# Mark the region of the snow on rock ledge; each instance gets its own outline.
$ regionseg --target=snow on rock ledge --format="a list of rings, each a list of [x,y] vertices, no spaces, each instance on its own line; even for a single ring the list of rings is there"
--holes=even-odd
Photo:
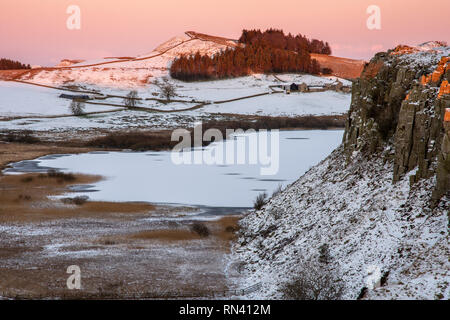
[[[232,257],[234,262],[241,265],[244,286],[262,282],[262,289],[246,298],[282,298],[280,288],[300,271],[298,266],[304,261],[319,263],[319,247],[328,244],[331,262],[322,266],[326,271],[339,273],[346,288],[344,298],[353,299],[360,297],[371,299],[450,299],[450,253],[448,235],[449,182],[449,125],[444,120],[444,114],[450,103],[448,94],[437,98],[441,82],[450,80],[450,71],[446,71],[437,83],[421,85],[419,80],[421,76],[435,70],[441,58],[450,52],[447,46],[438,53],[434,52],[400,55],[378,54],[367,66],[361,78],[353,86],[352,102],[343,144],[327,158],[274,198],[260,211],[250,213],[241,220],[242,228],[238,242],[234,247]],[[383,282],[368,290],[369,271],[379,270],[378,277],[384,275]]]

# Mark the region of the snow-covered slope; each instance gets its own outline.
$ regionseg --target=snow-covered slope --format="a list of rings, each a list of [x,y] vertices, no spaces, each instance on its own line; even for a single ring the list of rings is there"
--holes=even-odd
[[[203,55],[212,55],[228,48],[234,48],[240,45],[236,40],[213,36],[192,31],[188,31],[183,34],[173,37],[150,52],[132,57],[106,57],[93,60],[74,60],[64,59],[55,68],[45,68],[28,72],[23,75],[21,79],[48,85],[58,85],[70,83],[79,83],[111,87],[126,88],[144,86],[161,77],[168,76],[168,71],[173,60],[182,55],[191,55],[197,52]],[[318,60],[325,67],[330,67],[334,70],[334,74],[342,78],[357,78],[360,74],[365,61],[326,56],[328,55],[313,54],[312,57]]]
[[[141,86],[148,84],[156,77],[167,76],[171,62],[177,57],[181,55],[189,55],[199,52],[203,54],[211,55],[227,48],[237,46],[235,41],[224,38],[210,36],[190,31],[184,34],[173,38],[159,46],[150,53],[131,58],[106,58],[80,62],[69,60],[64,60],[59,64],[57,68],[47,68],[37,72],[28,73],[21,78],[43,84],[59,85],[65,83],[81,83],[112,87],[121,87],[123,88]]]
[[[0,94],[1,98],[0,109],[0,118],[4,118],[20,116],[41,116],[64,115],[70,115],[69,104],[68,100],[59,98],[57,97],[63,92],[47,88],[40,87],[14,82],[0,81]],[[110,110],[115,108],[105,106],[93,105],[88,105],[85,109],[86,112],[92,112]],[[0,124],[0,128],[2,127],[2,122]],[[7,125],[7,123],[3,123],[3,125]]]
[[[450,199],[450,121],[444,121],[445,110],[450,107],[450,95],[438,96],[438,92],[450,79],[450,47],[440,47],[432,51],[398,55],[387,53],[379,53],[364,70],[362,78],[354,84],[352,102],[343,145],[281,193],[271,199],[262,210],[250,213],[241,220],[242,230],[231,257],[231,266],[239,266],[244,278],[244,286],[262,282],[261,290],[252,294],[246,298],[282,298],[282,286],[302,274],[301,265],[306,261],[325,273],[337,275],[337,281],[345,285],[344,299],[450,299],[450,246],[448,234]],[[328,246],[327,263],[322,258],[324,245]],[[430,71],[433,75],[430,81],[421,81],[422,76],[427,78]]]
[[[433,178],[421,181],[410,190],[408,175],[394,185],[392,181],[393,163],[385,164],[382,158],[369,161],[361,155],[355,156],[350,166],[346,166],[342,146],[324,161],[312,169],[281,194],[272,199],[262,211],[251,213],[242,220],[243,233],[235,250],[235,260],[245,262],[245,286],[263,281],[262,290],[252,298],[280,298],[279,288],[293,276],[300,274],[299,266],[304,260],[319,261],[319,247],[326,244],[330,247],[331,262],[324,267],[329,271],[338,271],[346,285],[345,298],[355,299],[364,287],[368,286],[369,271],[374,267],[382,274],[389,272],[388,285],[369,292],[369,298],[434,298],[440,294],[450,298],[449,286],[450,274],[448,233],[447,228],[448,219],[447,214],[449,202],[442,202],[441,206],[433,211],[427,209],[433,185]]]

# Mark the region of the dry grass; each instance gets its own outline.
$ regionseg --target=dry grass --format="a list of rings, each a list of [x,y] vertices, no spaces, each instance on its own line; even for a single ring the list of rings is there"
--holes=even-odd
[[[322,68],[329,68],[333,71],[333,75],[344,78],[349,79],[354,79],[358,78],[363,70],[365,65],[365,61],[361,60],[357,60],[345,58],[336,57],[322,54],[316,54],[312,53],[310,57],[318,61]]]
[[[2,170],[7,164],[24,160],[30,160],[35,159],[39,157],[51,154],[81,153],[88,152],[95,150],[96,149],[90,148],[64,147],[59,147],[54,145],[40,144],[30,144],[12,143],[8,143],[0,142],[0,170]]]
[[[106,148],[141,150],[159,150],[168,149],[173,147],[178,143],[175,141],[171,141],[171,131],[162,131],[158,132],[129,132],[111,133],[105,136],[93,138],[85,144],[87,147]]]
[[[216,236],[222,240],[226,241],[230,241],[235,239],[236,237],[236,233],[239,229],[240,228],[238,223],[241,217],[237,216],[226,216],[214,222],[214,226],[217,228],[213,232]]]
[[[90,213],[117,213],[126,214],[141,213],[155,210],[155,207],[152,205],[147,203],[133,202],[106,202],[92,201],[87,203],[83,205],[83,211]]]
[[[32,173],[34,174],[0,176],[0,203],[2,204],[0,208],[0,222],[6,222],[17,221],[21,222],[28,221],[40,221],[44,220],[76,217],[86,217],[95,216],[99,214],[126,214],[147,212],[155,209],[153,205],[145,203],[126,203],[104,202],[87,202],[80,205],[65,204],[60,200],[50,200],[47,196],[53,196],[60,195],[68,191],[68,186],[76,184],[87,184],[99,181],[102,177],[83,175],[42,174]]]
[[[17,78],[26,73],[30,71],[30,69],[18,69],[14,70],[0,70],[0,80],[12,80]]]
[[[241,129],[245,130],[252,129],[256,130],[291,129],[332,129],[345,127],[346,115],[320,116],[309,116],[287,117],[252,116],[227,114],[222,115],[237,118],[233,120],[213,120],[203,123],[203,130],[205,131],[210,128],[218,129],[225,135],[226,129]]]
[[[63,256],[51,257],[42,262],[43,244],[49,241],[44,234],[37,243],[11,242],[5,238],[0,247],[0,261],[4,259],[5,263],[0,269],[0,295],[15,298],[73,298],[77,299],[102,298],[122,298],[141,294],[157,298],[181,297],[185,295],[189,297],[206,297],[215,291],[222,292],[227,289],[221,265],[211,267],[212,271],[206,274],[202,272],[189,277],[178,278],[172,269],[173,265],[179,262],[179,257],[169,257],[149,266],[145,275],[136,272],[133,264],[124,266],[119,258],[103,260],[102,255],[93,257],[77,259],[76,263],[82,265],[85,276],[83,283],[83,290],[78,292],[68,291],[65,285],[68,262]],[[50,220],[56,224],[65,224],[55,220],[77,217],[90,219],[95,222],[99,219],[119,219],[124,231],[131,234],[112,234],[108,236],[97,235],[97,241],[92,245],[92,238],[84,239],[84,235],[80,234],[81,241],[87,242],[87,248],[105,248],[104,246],[120,245],[128,253],[128,248],[147,249],[159,240],[158,245],[177,244],[181,247],[187,244],[186,250],[192,250],[193,256],[200,253],[200,260],[206,259],[215,254],[229,251],[230,241],[234,236],[232,228],[237,227],[237,217],[225,217],[217,221],[205,222],[213,235],[203,240],[209,245],[197,247],[182,241],[194,241],[200,237],[190,232],[187,226],[167,231],[151,230],[132,234],[127,228],[126,222],[135,220],[134,214],[156,211],[160,214],[176,212],[180,210],[184,212],[193,208],[178,208],[158,207],[145,203],[131,203],[87,202],[81,205],[65,204],[59,200],[51,200],[47,197],[65,193],[70,185],[95,183],[101,176],[46,174],[26,174],[22,175],[0,176],[0,222],[26,224]],[[92,151],[93,149],[84,148],[58,147],[44,144],[30,145],[11,143],[6,144],[0,143],[0,166],[4,166],[8,163],[55,153],[75,153]],[[32,264],[35,268],[31,269],[6,263],[11,259]],[[133,253],[129,260],[140,259],[139,263],[148,264],[149,258],[144,249],[138,259]],[[166,287],[153,287],[163,277],[172,277]],[[112,273],[105,276],[102,270],[106,265],[116,267]],[[132,283],[138,284],[129,284],[129,277],[140,280]],[[84,246],[80,247],[75,246],[69,250],[83,250]],[[195,258],[191,258],[190,264],[198,263]],[[202,287],[198,288],[198,283],[202,283]]]
[[[199,235],[189,230],[179,229],[180,230],[174,229],[169,229],[165,230],[154,230],[144,231],[134,234],[130,235],[130,239],[149,240],[172,241],[180,241],[197,240],[202,238]]]
[[[202,222],[210,231],[210,236],[207,238],[203,237],[186,226],[186,228],[160,229],[147,230],[122,236],[109,236],[100,238],[97,243],[103,245],[132,244],[138,241],[153,241],[172,242],[197,240],[210,238],[213,240],[217,240],[222,243],[222,247],[228,249],[229,245],[229,241],[235,239],[235,234],[239,228],[238,224],[239,218],[238,216],[227,216],[215,221]]]

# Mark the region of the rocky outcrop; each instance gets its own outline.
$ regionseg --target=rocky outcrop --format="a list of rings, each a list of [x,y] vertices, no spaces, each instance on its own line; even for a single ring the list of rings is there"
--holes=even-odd
[[[441,150],[438,156],[438,164],[436,172],[436,185],[433,194],[434,206],[440,200],[443,195],[447,193],[450,189],[450,119],[444,123],[444,128],[445,132],[444,137],[442,143]]]
[[[449,85],[450,75],[450,60],[445,49],[440,56],[437,52],[431,53],[416,53],[400,54],[398,48],[390,52],[379,54],[373,58],[363,72],[361,78],[354,83],[351,108],[343,140],[348,161],[354,152],[361,151],[369,155],[381,150],[389,145],[392,146],[393,152],[384,154],[388,158],[393,158],[394,162],[393,182],[397,181],[408,172],[416,170],[410,177],[411,184],[416,183],[419,179],[428,178],[436,174],[437,184],[434,196],[433,207],[448,190],[448,172],[445,165],[448,158],[448,151],[443,144],[447,131],[444,126],[444,116],[446,108],[450,107]]]
[[[335,283],[345,284],[345,299],[450,299],[449,241],[448,237],[450,194],[450,119],[449,96],[446,92],[449,78],[448,61],[441,58],[450,56],[450,48],[434,48],[430,51],[418,50],[405,54],[390,51],[377,54],[366,67],[360,79],[354,83],[352,100],[342,145],[319,164],[311,169],[282,192],[271,198],[262,209],[248,214],[242,220],[239,238],[233,249],[233,259],[243,276],[244,286],[262,282],[261,291],[253,294],[250,298],[283,298],[283,284],[291,283],[303,275],[302,265],[307,262],[327,274],[340,274]],[[323,263],[321,256],[324,245],[328,248],[329,263]]]

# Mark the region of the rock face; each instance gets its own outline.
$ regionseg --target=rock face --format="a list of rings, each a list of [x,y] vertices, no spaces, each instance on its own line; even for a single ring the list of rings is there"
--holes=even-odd
[[[262,289],[248,298],[283,298],[283,284],[296,280],[302,273],[301,267],[304,262],[315,265],[325,274],[341,274],[338,281],[345,285],[344,299],[450,299],[450,248],[448,235],[450,198],[450,98],[446,90],[450,79],[449,66],[450,47],[434,47],[429,50],[407,50],[405,54],[397,50],[377,54],[365,68],[360,79],[355,81],[352,90],[352,101],[343,138],[343,144],[328,157],[279,194],[272,197],[262,210],[250,213],[242,219],[239,239],[233,249],[232,258],[243,275],[243,287],[262,282]],[[320,249],[327,245],[327,264],[322,262]]]
[[[435,189],[433,194],[434,204],[440,200],[450,189],[450,119],[444,123],[444,128],[445,132],[441,147],[441,151],[438,155],[438,166],[436,172],[436,184]]]
[[[389,141],[393,143],[394,151],[393,157],[394,163],[393,182],[397,181],[408,172],[415,169],[415,173],[409,177],[412,184],[423,178],[427,178],[436,175],[437,182],[433,207],[448,190],[448,182],[449,177],[446,163],[448,156],[448,149],[443,141],[448,134],[448,126],[444,126],[444,116],[446,108],[450,107],[449,85],[450,75],[450,60],[449,56],[442,56],[439,61],[440,54],[430,53],[428,58],[422,58],[426,53],[409,53],[401,55],[396,50],[391,52],[378,54],[369,64],[364,71],[361,78],[354,83],[353,90],[352,102],[343,142],[348,160],[355,151],[361,151],[371,154],[384,148]],[[411,63],[416,60],[420,61],[419,66]]]

